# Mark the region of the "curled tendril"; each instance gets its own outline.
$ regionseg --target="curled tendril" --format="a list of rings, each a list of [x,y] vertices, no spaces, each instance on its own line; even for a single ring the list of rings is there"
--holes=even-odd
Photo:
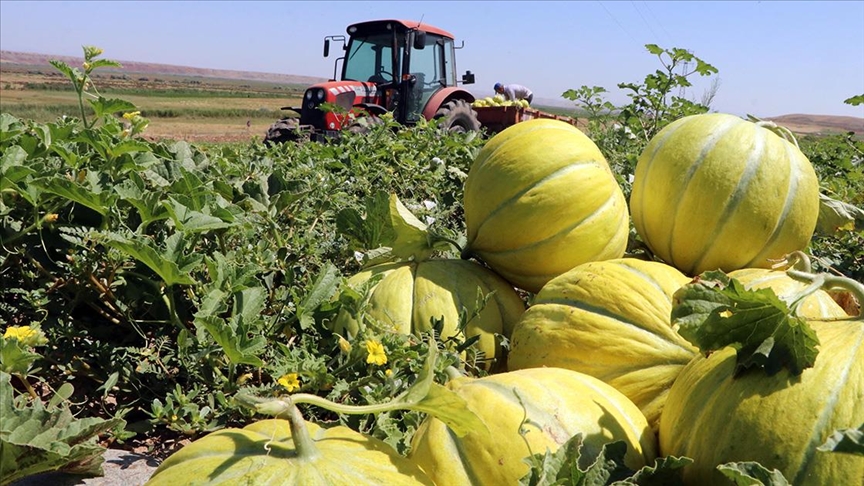
[[[800,150],[800,147],[797,140],[792,131],[771,121],[762,120],[759,118],[749,114],[747,116],[748,120],[755,123],[756,125],[769,130],[776,134],[785,140],[791,143]]]

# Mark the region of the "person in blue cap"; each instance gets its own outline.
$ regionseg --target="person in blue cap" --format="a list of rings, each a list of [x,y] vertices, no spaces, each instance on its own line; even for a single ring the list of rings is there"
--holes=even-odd
[[[505,100],[512,101],[516,101],[524,99],[530,104],[533,99],[533,92],[528,88],[522,85],[514,84],[503,85],[502,83],[496,83],[494,86],[494,90],[496,94],[500,94],[504,96]]]

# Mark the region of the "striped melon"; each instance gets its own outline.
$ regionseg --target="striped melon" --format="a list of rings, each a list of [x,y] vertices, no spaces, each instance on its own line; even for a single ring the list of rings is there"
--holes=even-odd
[[[425,420],[413,438],[410,456],[438,485],[495,486],[519,484],[519,479],[529,472],[529,467],[523,460],[531,454],[555,450],[579,432],[583,435],[580,466],[585,469],[596,459],[604,444],[618,440],[626,442],[627,451],[624,461],[629,468],[636,470],[647,464],[652,464],[655,457],[655,437],[638,408],[614,388],[592,377],[574,371],[554,368],[534,368],[492,375],[477,379],[464,377],[447,383],[487,425],[488,431],[472,431],[460,439],[440,420],[430,417]],[[519,434],[520,426],[526,430],[524,438]]]
[[[629,233],[629,216],[624,195],[604,157],[595,144],[576,127],[558,120],[535,119],[513,125],[492,137],[480,151],[471,166],[464,190],[464,207],[467,230],[467,244],[463,257],[477,256],[512,284],[535,293],[549,280],[581,263],[621,257],[625,251]]]
[[[397,451],[381,440],[361,434],[345,426],[323,428],[311,422],[303,422],[301,417],[300,423],[294,424],[285,419],[271,419],[254,422],[242,428],[225,428],[205,436],[183,447],[165,460],[147,482],[145,486],[242,485],[288,485],[321,486],[344,485],[363,486],[398,485],[409,486],[433,484],[417,465],[399,455]]]
[[[602,380],[620,391],[638,406],[654,429],[658,428],[661,411],[669,389],[680,371],[696,355],[697,350],[671,327],[670,320],[673,292],[691,280],[675,268],[660,262],[623,258],[579,265],[546,284],[536,296],[532,305],[517,323],[512,336],[508,364],[510,370],[547,366],[565,368],[588,374]]]
[[[705,358],[700,355],[684,368],[670,390],[661,418],[659,437],[661,455],[684,456],[694,459],[694,463],[684,468],[684,484],[711,486],[729,485],[729,481],[715,466],[729,462],[754,461],[769,469],[778,469],[790,483],[797,486],[846,485],[864,485],[864,456],[850,454],[822,452],[817,450],[836,429],[855,429],[864,424],[864,320],[809,321],[819,340],[819,353],[812,368],[805,369],[800,376],[793,376],[785,369],[770,377],[759,369],[736,376],[736,349],[727,347]]]
[[[796,145],[763,126],[732,115],[714,113],[684,117],[668,125],[651,140],[638,159],[630,202],[633,223],[638,233],[655,255],[689,275],[719,269],[727,272],[742,268],[765,268],[771,265],[769,260],[806,247],[814,231],[819,211],[819,190],[817,176],[809,161]]]
[[[432,259],[418,262],[398,262],[375,265],[352,276],[347,282],[350,287],[358,289],[373,279],[378,279],[369,291],[366,315],[368,322],[374,322],[382,330],[405,334],[426,332],[432,329],[433,320],[444,320],[441,338],[446,339],[457,335],[460,331],[460,313],[464,311],[468,319],[463,337],[479,337],[476,347],[483,359],[488,360],[484,365],[490,367],[503,356],[499,335],[509,336],[515,323],[525,310],[525,303],[509,283],[487,268],[474,262],[456,259]],[[343,306],[331,329],[342,335],[357,335],[361,325],[357,316]],[[477,296],[489,297],[484,306]]]

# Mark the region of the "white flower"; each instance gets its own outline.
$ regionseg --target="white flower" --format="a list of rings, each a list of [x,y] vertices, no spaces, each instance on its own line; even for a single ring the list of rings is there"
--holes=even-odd
[[[435,218],[430,216],[427,216],[424,218],[427,225],[431,225],[435,222]]]
[[[431,210],[435,208],[438,205],[434,201],[424,200],[423,203],[427,210]]]
[[[434,163],[439,165],[443,165],[444,163],[444,161],[438,157],[434,157],[430,160]]]

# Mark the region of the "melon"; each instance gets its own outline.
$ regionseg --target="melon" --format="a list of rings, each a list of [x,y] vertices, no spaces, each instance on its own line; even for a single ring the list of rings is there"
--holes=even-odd
[[[462,257],[477,257],[517,287],[535,293],[548,281],[581,263],[622,257],[625,250],[629,234],[629,215],[625,197],[603,155],[595,144],[577,128],[560,120],[548,119],[533,119],[513,125],[492,137],[478,153],[470,168],[465,186],[463,203],[467,230],[467,243]]]
[[[519,480],[530,471],[524,460],[530,455],[556,450],[576,434],[583,434],[580,465],[585,470],[597,457],[607,442],[622,441],[628,446],[624,461],[630,469],[636,470],[653,463],[656,453],[656,439],[638,408],[617,390],[597,379],[574,371],[556,368],[534,368],[491,375],[481,378],[461,377],[451,381],[446,385],[466,401],[468,408],[475,412],[486,425],[488,430],[475,430],[459,438],[440,419],[428,417],[414,436],[410,456],[438,485],[494,486],[519,484]],[[520,436],[520,427],[526,431]]]
[[[691,276],[710,270],[732,271],[743,268],[768,268],[773,260],[806,247],[814,232],[819,211],[819,184],[814,168],[794,142],[775,133],[768,124],[751,122],[729,114],[712,113],[684,117],[668,125],[655,135],[638,158],[630,201],[633,224],[640,237],[656,256]]]
[[[525,309],[525,303],[510,283],[487,268],[475,262],[457,259],[432,259],[423,261],[393,262],[374,265],[352,276],[347,283],[351,288],[358,289],[369,286],[364,320],[343,306],[332,325],[332,330],[340,335],[357,336],[363,321],[371,323],[382,331],[419,335],[432,329],[435,322],[444,320],[440,338],[445,339],[462,334],[462,338],[477,338],[476,348],[480,355],[482,368],[490,368],[503,359],[502,337],[509,337],[516,322]],[[467,318],[464,329],[460,329],[461,314]]]
[[[593,376],[616,388],[638,406],[655,430],[659,425],[660,415],[669,390],[678,374],[699,351],[676,332],[670,323],[674,292],[691,280],[675,268],[660,262],[646,261],[633,258],[623,258],[579,265],[547,283],[535,297],[531,305],[517,323],[512,335],[508,363],[509,370],[549,366],[569,369]]]

